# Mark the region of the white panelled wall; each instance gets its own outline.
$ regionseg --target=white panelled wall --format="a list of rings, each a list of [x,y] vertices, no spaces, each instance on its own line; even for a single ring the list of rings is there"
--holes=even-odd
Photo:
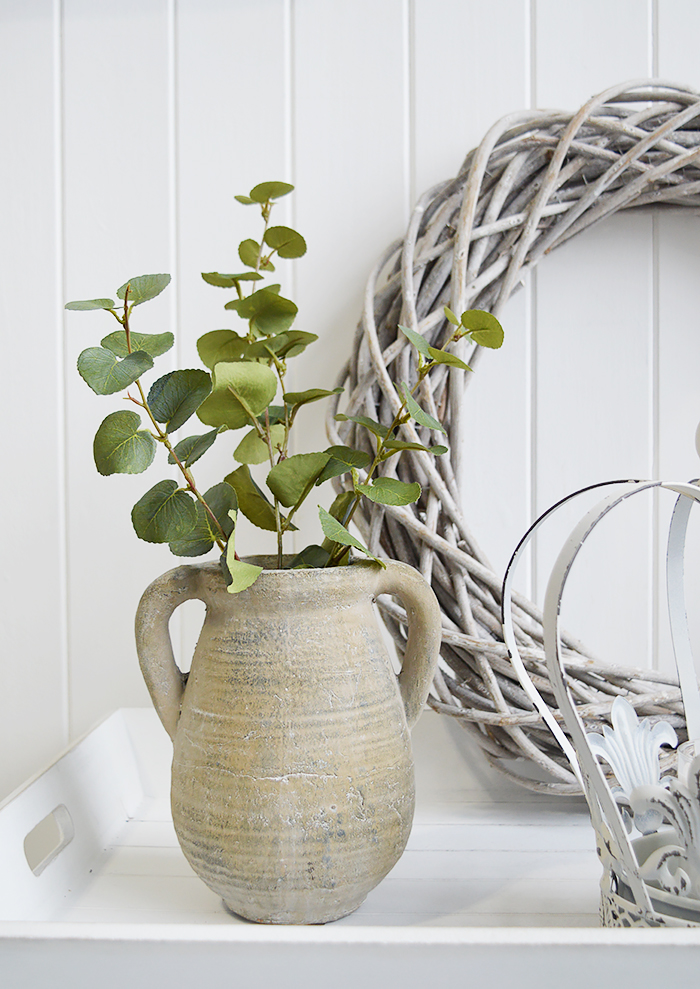
[[[131,529],[130,506],[165,472],[103,478],[94,469],[91,438],[103,417],[120,406],[120,397],[96,398],[74,370],[78,353],[112,330],[109,313],[64,313],[66,300],[110,295],[132,275],[169,270],[174,282],[161,298],[138,311],[138,330],[174,330],[178,346],[155,367],[198,366],[194,341],[205,331],[232,324],[221,306],[230,296],[201,282],[202,270],[235,270],[238,240],[257,235],[256,216],[232,200],[263,179],[291,180],[298,191],[277,208],[277,221],[295,225],[309,241],[307,258],[281,270],[284,290],[300,305],[299,326],[321,338],[297,363],[295,387],[331,386],[350,350],[368,270],[388,243],[403,233],[412,203],[428,186],[454,175],[466,153],[500,115],[529,106],[577,108],[588,96],[622,80],[655,75],[700,89],[698,0],[192,0],[0,0],[0,310],[3,444],[0,690],[0,797],[116,707],[148,704],[133,645],[132,618],[142,589],[176,561],[165,548],[138,542]],[[594,228],[547,259],[505,311],[505,349],[482,361],[467,398],[472,413],[464,507],[479,540],[499,569],[534,515],[574,487],[610,477],[692,477],[700,473],[692,439],[700,411],[697,370],[700,365],[700,222],[692,215],[627,214]],[[639,665],[668,663],[666,632],[656,600],[664,508],[650,501],[629,507],[619,533],[608,522],[598,541],[597,573],[584,560],[577,601],[566,613],[569,627],[611,660]],[[539,592],[562,528],[541,540],[520,585]],[[230,451],[222,441],[197,472],[205,487],[232,468]],[[319,405],[305,415],[298,452],[326,445]],[[183,653],[196,638],[196,609],[178,623]],[[308,510],[302,535],[311,535],[314,511]],[[257,547],[249,530],[242,549]]]

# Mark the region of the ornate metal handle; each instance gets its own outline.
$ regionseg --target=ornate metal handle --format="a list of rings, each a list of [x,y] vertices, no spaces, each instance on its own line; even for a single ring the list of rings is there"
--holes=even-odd
[[[402,601],[408,617],[408,637],[401,671],[398,680],[409,730],[415,725],[426,701],[435,672],[441,641],[441,612],[433,591],[417,570],[403,563],[387,561],[386,568],[376,571],[373,589],[373,595],[394,594]]]

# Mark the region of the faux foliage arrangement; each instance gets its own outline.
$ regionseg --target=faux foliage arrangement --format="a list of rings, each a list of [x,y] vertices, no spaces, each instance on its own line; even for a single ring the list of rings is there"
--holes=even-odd
[[[445,446],[402,441],[401,426],[412,419],[431,437],[433,432],[445,433],[441,423],[423,409],[415,397],[424,379],[438,363],[470,370],[462,360],[445,348],[466,335],[481,347],[500,348],[503,330],[491,313],[470,309],[459,318],[445,307],[445,317],[453,329],[443,348],[434,348],[414,329],[400,327],[416,350],[416,381],[397,386],[400,408],[389,426],[364,416],[349,417],[372,435],[373,454],[338,445],[319,452],[290,454],[290,435],[300,408],[343,390],[315,388],[294,392],[285,390],[287,363],[318,338],[313,334],[292,328],[298,307],[280,294],[280,284],[257,285],[274,271],[273,256],[292,260],[306,254],[306,243],[300,234],[287,226],[270,226],[273,203],[294,188],[283,182],[264,182],[236,200],[260,208],[263,224],[262,240],[243,239],[237,252],[245,270],[235,274],[203,273],[202,278],[212,286],[235,290],[236,297],[224,305],[248,325],[244,333],[222,328],[205,334],[196,342],[199,355],[206,369],[172,370],[156,380],[146,394],[140,378],[174,345],[173,333],[143,334],[130,329],[134,308],[157,297],[171,281],[167,273],[133,277],[116,291],[119,302],[104,298],[67,303],[67,310],[107,310],[121,327],[78,356],[78,372],[97,395],[110,395],[128,389],[125,398],[143,412],[148,420],[145,429],[141,414],[129,409],[112,412],[101,424],[94,439],[94,459],[100,474],[141,473],[153,463],[159,443],[167,452],[168,463],[176,466],[182,480],[163,479],[148,490],[132,509],[131,518],[137,535],[148,542],[167,543],[176,556],[197,557],[219,547],[230,593],[238,592],[253,583],[263,568],[240,560],[235,553],[235,524],[239,511],[257,526],[277,533],[277,566],[283,567],[284,534],[295,529],[294,515],[315,488],[330,479],[350,472],[353,486],[336,498],[328,511],[318,506],[323,542],[307,546],[291,560],[290,567],[323,567],[347,564],[351,547],[372,556],[347,528],[362,497],[386,505],[405,505],[418,501],[422,487],[381,474],[382,464],[408,450],[423,450],[438,456],[448,451]],[[191,469],[224,432],[244,430],[232,454],[239,466],[206,492],[200,492]],[[194,415],[210,430],[173,442],[173,434]],[[251,475],[250,466],[267,462],[266,493]],[[273,404],[279,392],[282,404]]]

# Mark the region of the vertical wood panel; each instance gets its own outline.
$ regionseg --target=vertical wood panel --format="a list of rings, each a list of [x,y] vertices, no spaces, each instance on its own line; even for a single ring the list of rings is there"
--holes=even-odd
[[[538,269],[537,298],[535,501],[538,512],[580,486],[617,477],[647,477],[653,469],[653,396],[651,363],[654,307],[651,220],[647,217],[619,215],[589,231],[548,258]],[[565,623],[593,650],[610,661],[645,666],[651,662],[653,590],[652,506],[650,502],[633,504],[599,528],[577,565],[566,597]],[[535,93],[538,105],[576,110],[589,96],[628,78],[646,77],[651,71],[651,2],[590,0],[583,6],[537,0]],[[582,508],[577,505],[544,530],[536,549],[536,581],[541,595],[555,555]]]
[[[659,415],[659,476],[666,478],[688,479],[700,476],[700,464],[694,445],[694,433],[700,418],[700,402],[696,371],[700,363],[700,292],[697,275],[700,252],[700,222],[694,213],[670,211],[659,217],[659,339],[658,343]],[[700,71],[696,42],[700,28],[700,7],[692,0],[658,0],[658,75],[700,91]],[[700,545],[700,525],[696,510],[691,517],[686,568],[688,614],[696,655],[700,644],[700,617],[693,605],[700,591],[700,571],[698,549]],[[674,668],[663,599],[661,599],[658,644],[659,665],[664,669]],[[668,523],[673,500],[670,495],[659,502],[659,562],[663,566]]]
[[[403,233],[407,216],[407,109],[406,74],[407,36],[406,5],[400,0],[377,4],[369,0],[341,0],[330,5],[320,0],[304,0],[293,5],[293,133],[296,224],[308,241],[308,254],[295,265],[295,292],[300,311],[297,326],[318,334],[320,340],[299,359],[291,377],[296,387],[331,387],[351,351],[354,330],[360,316],[364,284],[374,261],[392,240]],[[297,453],[327,446],[321,404],[305,408],[299,418]],[[319,542],[318,499],[326,506],[333,496],[328,484],[300,513],[299,549],[309,541]]]
[[[68,298],[113,297],[118,286],[134,275],[170,269],[168,29],[166,0],[126,0],[117,4],[101,0],[66,0],[64,7],[65,83],[65,254]],[[142,590],[154,576],[173,564],[166,547],[148,545],[135,538],[129,517],[132,504],[170,470],[155,466],[144,476],[98,476],[92,461],[92,437],[103,417],[124,406],[122,396],[96,397],[77,376],[74,367],[78,352],[117,328],[109,313],[68,313],[69,354],[66,386],[70,443],[68,461],[69,628],[70,638],[72,729],[77,734],[119,705],[148,703],[133,644],[133,615]],[[156,333],[171,328],[172,289],[135,312],[133,328]],[[162,358],[144,380],[147,385],[170,368],[170,357]]]
[[[487,131],[500,117],[528,106],[530,93],[529,4],[521,0],[510,0],[496,4],[455,4],[449,0],[417,0],[415,7],[414,67],[415,119],[414,149],[417,195],[433,184],[456,174],[468,151],[479,144]],[[501,352],[485,353],[465,393],[470,426],[463,456],[463,501],[465,514],[478,542],[498,572],[502,572],[519,538],[530,521],[530,433],[528,365],[530,298],[529,288],[510,301],[502,317],[507,339]]]
[[[37,770],[67,742],[64,629],[62,607],[63,553],[62,549],[63,501],[61,458],[63,424],[62,391],[59,375],[62,362],[61,320],[56,311],[60,277],[57,232],[56,169],[60,151],[55,142],[56,28],[52,0],[30,4],[11,0],[0,7],[0,117],[5,138],[0,163],[0,230],[0,325],[2,329],[4,370],[0,401],[4,431],[2,504],[2,572],[0,576],[0,625],[3,629],[0,656],[0,798]]]

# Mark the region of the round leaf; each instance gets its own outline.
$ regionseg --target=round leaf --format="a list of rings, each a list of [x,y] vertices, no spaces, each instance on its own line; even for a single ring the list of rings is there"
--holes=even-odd
[[[167,274],[151,274],[133,277],[116,291],[118,298],[124,300],[127,287],[129,287],[128,304],[137,305],[157,297],[167,286],[171,280],[171,276]]]
[[[315,483],[319,485],[329,479],[343,474],[353,469],[364,468],[369,464],[371,458],[367,452],[343,446],[333,446],[324,451],[330,455],[329,461]]]
[[[169,479],[159,482],[144,495],[132,509],[131,517],[133,526],[138,536],[145,541],[155,543],[175,541],[187,535],[194,526],[196,519],[196,509],[194,500],[184,491],[179,489],[176,481]]]
[[[213,369],[216,363],[240,360],[247,346],[247,340],[229,329],[221,329],[208,332],[198,339],[197,348],[200,358],[207,368]]]
[[[302,257],[306,252],[307,248],[305,240],[297,231],[285,226],[276,226],[268,228],[265,234],[264,240],[266,244],[277,251],[278,255],[282,258],[292,259]]]
[[[237,429],[252,422],[255,417],[260,414],[273,399],[277,388],[277,376],[267,365],[255,363],[219,363],[214,367],[212,393],[204,401],[197,411],[198,418],[205,424],[218,427],[224,425],[232,429]]]
[[[493,314],[482,310],[467,310],[462,314],[461,321],[462,326],[469,331],[473,341],[481,346],[493,349],[501,348],[504,338],[504,334],[501,324]]]
[[[166,424],[166,433],[173,432],[185,423],[209,394],[212,386],[208,372],[196,369],[171,371],[153,383],[148,395],[148,404],[156,421]]]
[[[238,253],[243,264],[253,269],[257,268],[260,246],[254,239],[246,239],[240,243]],[[260,268],[270,273],[274,271],[274,265],[270,262],[265,263],[261,261]]]
[[[130,339],[132,352],[137,351],[142,351],[154,358],[163,354],[170,350],[174,343],[174,335],[170,332],[159,334],[144,334],[132,332],[130,334]],[[101,345],[115,355],[122,358],[129,354],[126,341],[126,334],[124,330],[117,330],[102,339]]]
[[[233,454],[235,460],[243,464],[257,464],[265,462],[269,456],[268,444],[259,436],[256,430],[252,429],[238,445]],[[273,451],[282,446],[285,436],[285,427],[281,425],[271,425],[270,430],[270,435]]]
[[[356,484],[356,489],[372,501],[378,503],[391,506],[404,506],[416,502],[421,494],[421,486],[418,482],[406,483],[394,478],[378,477],[370,484]]]
[[[153,366],[153,359],[147,353],[140,351],[133,352],[121,361],[107,349],[99,347],[85,349],[79,356],[77,364],[78,371],[89,386],[96,394],[103,395],[113,394],[129,386]]]
[[[145,471],[153,461],[157,444],[153,437],[148,431],[140,429],[141,423],[140,417],[136,412],[125,410],[112,413],[104,419],[96,434],[93,445],[95,464],[100,474],[106,476],[116,473],[136,474]]]
[[[213,445],[219,432],[218,428],[212,430],[204,434],[187,437],[179,442],[173,449],[179,460],[187,467],[193,464]],[[173,465],[176,461],[170,453],[167,461]]]
[[[271,181],[258,184],[250,191],[250,199],[260,204],[263,204],[268,201],[280,198],[292,192],[295,186],[287,183]]]
[[[300,502],[328,463],[329,457],[328,453],[311,453],[309,454],[299,454],[288,458],[275,465],[268,474],[266,481],[269,488],[281,504],[288,508]]]
[[[241,300],[233,300],[225,305],[224,309],[236,311],[240,317],[249,321],[252,330],[261,335],[273,335],[288,329],[292,324],[297,315],[298,309],[295,303],[279,295],[273,286],[258,290]]]
[[[217,526],[201,502],[196,502],[196,521],[189,533],[181,539],[170,541],[169,547],[173,555],[191,557],[200,556],[210,551],[218,538],[228,538],[233,530],[233,523],[228,513],[237,508],[237,501],[234,489],[224,481],[205,491],[203,497],[219,523],[221,531]]]
[[[238,274],[222,274],[215,272],[201,273],[204,281],[213,286],[219,287],[230,288],[235,287],[236,283],[240,281],[260,280],[264,277],[255,271],[251,271]]]

